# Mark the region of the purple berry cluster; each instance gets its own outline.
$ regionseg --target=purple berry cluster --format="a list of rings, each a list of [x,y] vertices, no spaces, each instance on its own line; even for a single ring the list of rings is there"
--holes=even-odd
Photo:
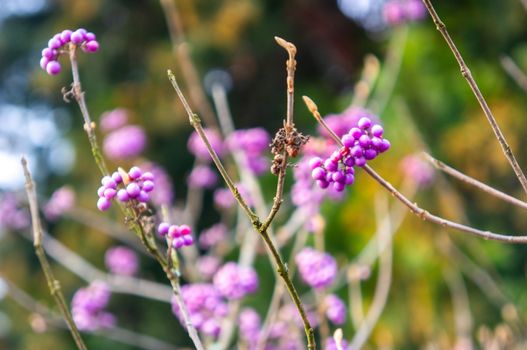
[[[25,209],[20,207],[19,203],[14,193],[8,192],[2,195],[0,192],[0,233],[5,230],[21,230],[29,227],[30,223],[30,217],[29,212]]]
[[[94,33],[88,32],[85,29],[81,28],[74,31],[67,29],[54,35],[48,42],[48,46],[42,50],[42,57],[40,61],[40,65],[48,74],[53,75],[59,74],[61,70],[61,66],[58,60],[61,53],[61,48],[69,44],[81,47],[83,51],[92,53],[97,51],[99,48],[99,44],[96,40],[96,37]]]
[[[177,249],[178,249],[184,246],[189,246],[193,244],[194,240],[191,234],[193,230],[187,225],[171,225],[165,222],[161,222],[158,227],[158,231],[159,235],[163,237],[167,236],[173,239],[172,242],[172,246]]]
[[[251,128],[249,129],[242,129],[234,131],[226,140],[230,150],[233,152],[240,152],[243,156],[243,161],[246,168],[256,175],[260,175],[266,172],[269,168],[269,160],[265,156],[272,138],[264,128]]]
[[[218,337],[220,333],[222,320],[228,313],[228,308],[227,304],[218,291],[212,284],[198,283],[181,286],[181,292],[182,298],[188,309],[191,321],[198,331],[202,332],[206,335],[214,337]],[[175,299],[172,300],[172,311],[178,318],[183,326],[185,323],[179,307]]]
[[[105,282],[99,281],[93,281],[88,287],[77,290],[73,297],[71,305],[72,309],[72,317],[79,330],[86,331],[95,331],[100,329],[111,328],[115,326],[116,321],[114,315],[104,310],[108,303],[111,295],[110,291]]]
[[[312,248],[308,247],[298,253],[295,259],[296,263],[297,263],[300,275],[303,281],[313,288],[318,289],[329,286],[334,280],[338,271],[337,264],[334,258],[330,255],[326,253],[320,252]]]
[[[136,275],[139,269],[139,259],[137,255],[133,250],[128,248],[124,246],[116,246],[107,250],[105,254],[105,264],[108,270],[112,273],[118,275],[128,276],[132,276]]]
[[[384,4],[383,13],[385,21],[390,25],[396,25],[407,22],[421,20],[426,14],[426,9],[421,0],[389,0]]]
[[[341,325],[345,324],[347,311],[345,303],[339,297],[334,294],[326,295],[323,302],[324,304],[326,316],[333,324],[337,325]]]
[[[102,186],[97,191],[99,198],[97,202],[98,210],[105,211],[110,208],[112,199],[116,198],[123,203],[130,202],[134,202],[145,203],[149,201],[150,197],[149,193],[154,190],[154,175],[150,172],[144,172],[138,167],[134,166],[127,172],[126,172],[120,168],[110,176],[104,176],[101,181]]]
[[[57,220],[59,217],[72,208],[75,204],[76,197],[73,189],[69,186],[62,186],[53,193],[49,201],[45,205],[43,209],[44,214],[47,219],[51,221]]]
[[[362,117],[358,122],[356,127],[352,127],[347,134],[343,135],[341,139],[344,146],[333,152],[329,157],[324,160],[320,157],[316,157],[310,160],[310,166],[312,170],[312,177],[317,183],[319,187],[323,189],[327,188],[331,185],[337,191],[343,191],[347,185],[352,185],[354,182],[354,166],[363,167],[367,161],[375,159],[381,153],[387,151],[390,147],[390,142],[382,137],[384,131],[381,125],[373,123],[371,119],[367,117]]]
[[[241,266],[233,262],[228,262],[217,271],[213,279],[213,283],[217,290],[226,298],[230,300],[235,300],[243,298],[245,295],[254,293],[258,288],[258,277],[255,270],[251,267]]]

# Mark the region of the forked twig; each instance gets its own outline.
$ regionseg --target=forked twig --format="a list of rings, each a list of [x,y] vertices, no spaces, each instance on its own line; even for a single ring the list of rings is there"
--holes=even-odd
[[[516,159],[499,126],[495,118],[470,71],[458,49],[449,34],[444,23],[441,20],[430,0],[422,0],[432,18],[437,30],[440,32],[453,54],[460,68],[462,76],[465,78],[470,88],[474,94],[484,113],[500,145],[505,156],[509,162],[514,172],[525,192],[527,193],[527,179]]]
[[[26,157],[22,157],[21,161],[26,181],[25,185],[30,208],[33,231],[33,242],[35,251],[45,276],[51,294],[60,310],[61,313],[79,350],[86,350],[87,348],[83,341],[78,329],[74,322],[61,289],[59,281],[55,278],[42,246],[43,232],[40,220],[38,208],[38,204],[35,186],[28,168]]]
[[[314,331],[309,321],[304,307],[297,291],[289,275],[288,270],[275,244],[270,237],[268,231],[264,229],[258,216],[250,208],[240,194],[211,145],[202,127],[200,118],[191,109],[186,99],[180,89],[172,72],[168,70],[168,77],[187,113],[191,124],[206,146],[211,157],[231,192],[250,220],[253,227],[263,239],[276,265],[278,273],[282,279],[301,317],[307,339],[307,345],[309,350],[315,350],[315,344]]]

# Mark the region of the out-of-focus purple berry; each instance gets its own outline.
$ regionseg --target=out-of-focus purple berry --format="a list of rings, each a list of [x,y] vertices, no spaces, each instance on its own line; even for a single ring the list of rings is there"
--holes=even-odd
[[[316,167],[318,168],[313,169],[312,174],[312,178],[316,180],[320,180],[325,179],[326,175],[326,171],[322,168],[320,167]]]
[[[105,264],[107,268],[110,272],[114,274],[127,276],[131,276],[135,275],[138,271],[139,267],[139,259],[136,253],[132,250],[124,246],[118,246],[110,248],[106,251],[105,256]]]
[[[126,188],[126,191],[131,198],[136,198],[140,193],[140,188],[138,184],[134,182],[130,183],[129,183]]]
[[[205,144],[203,142],[197,133],[193,132],[190,137],[188,141],[187,146],[190,152],[195,156],[200,159],[209,160],[210,156]],[[212,147],[219,157],[223,156],[225,152],[225,146],[222,139],[220,133],[213,129],[204,129],[205,133]]]
[[[372,135],[376,137],[381,137],[383,134],[384,130],[382,126],[378,124],[376,124],[372,126],[371,131]]]
[[[355,142],[355,138],[349,134],[347,134],[342,137],[342,141],[344,145],[344,146],[349,148],[353,147],[353,146]]]
[[[361,131],[358,127],[354,127],[350,129],[349,134],[356,140],[358,140],[363,134],[362,129]]]
[[[375,159],[377,155],[377,151],[374,149],[368,149],[364,151],[364,158],[367,160],[371,160]]]
[[[50,61],[49,62],[49,58],[48,58],[44,56],[43,56],[40,61],[40,64],[41,68],[45,70],[47,65]]]
[[[340,182],[335,182],[333,183],[333,187],[336,191],[340,192],[344,190],[345,188],[345,184]]]
[[[314,169],[319,167],[323,164],[323,160],[319,157],[314,157],[309,160],[309,167],[314,170]]]
[[[367,129],[371,127],[372,123],[371,119],[367,117],[363,117],[361,118],[360,118],[357,124],[360,129]]]
[[[359,139],[359,143],[361,147],[366,148],[370,147],[371,141],[368,135],[362,135]]]
[[[84,46],[85,50],[86,51],[92,53],[97,52],[99,48],[99,43],[95,40],[90,41],[86,42]]]
[[[52,49],[48,47],[42,50],[42,56],[47,58],[51,60],[53,60],[55,59],[57,54],[56,50]]]
[[[391,146],[390,142],[386,139],[382,139],[382,142],[379,148],[379,152],[382,152],[380,153],[387,151]]]
[[[104,197],[100,197],[97,202],[97,206],[99,210],[104,211],[108,210],[109,209],[111,205],[111,201]]]
[[[101,180],[101,184],[107,188],[111,188],[115,189],[117,186],[117,184],[115,180],[110,176],[104,176]]]
[[[190,235],[184,235],[183,237],[182,235],[183,242],[185,246],[189,246],[192,245],[194,241],[192,236]]]
[[[338,271],[335,259],[330,255],[326,253],[320,252],[312,248],[308,247],[300,251],[295,258],[299,271],[301,277],[307,284],[316,289],[323,288],[329,286],[334,280]]]
[[[346,177],[345,184],[347,185],[351,185],[353,184],[355,179],[353,174],[348,173],[347,175],[346,173]]]
[[[90,41],[96,40],[96,36],[95,34],[91,32],[87,32],[84,36],[84,39],[89,42]]]
[[[184,240],[182,237],[176,237],[178,238],[174,238],[174,240],[172,242],[172,246],[177,249],[178,249],[184,246],[185,241]]]
[[[148,180],[147,180],[143,182],[143,187],[142,187],[145,192],[151,192],[154,188],[154,183],[152,181]]]
[[[363,153],[363,150],[361,146],[357,145],[350,149],[350,154],[354,157],[361,157]]]
[[[63,43],[67,43],[71,41],[71,37],[72,31],[67,29],[65,30],[63,30],[60,35]]]
[[[137,196],[137,200],[142,203],[147,203],[150,199],[150,198],[149,194],[144,191],[140,191],[139,195]]]
[[[120,184],[122,181],[122,176],[118,173],[120,172],[114,172],[111,176],[113,180],[114,180],[116,184]]]
[[[117,193],[115,189],[111,188],[106,188],[103,193],[103,196],[107,199],[109,200],[115,197],[116,193]]]
[[[46,72],[51,75],[55,75],[59,74],[61,70],[61,66],[59,62],[57,61],[50,61],[46,66]]]
[[[48,48],[53,49],[57,49],[62,45],[61,41],[55,38],[53,38],[48,41]]]
[[[187,178],[187,183],[189,187],[196,188],[212,188],[217,182],[218,178],[215,171],[212,170],[209,166],[203,165],[198,165],[193,168],[191,172]]]
[[[100,129],[105,132],[112,131],[121,127],[127,124],[128,120],[128,111],[123,108],[117,108],[112,110],[104,112],[100,118]]]
[[[359,167],[363,167],[366,163],[366,159],[362,156],[360,157],[355,158],[355,165]]]
[[[135,166],[131,168],[128,173],[129,177],[133,180],[135,180],[141,177],[142,173],[141,169],[139,167],[135,167]]]
[[[334,294],[330,294],[325,297],[323,302],[325,305],[327,318],[335,325],[340,325],[344,324],[346,320],[346,316],[347,312],[345,303],[338,297]]]
[[[84,37],[83,32],[78,29],[71,34],[70,38],[72,43],[76,45],[77,45],[81,44],[84,40]]]
[[[130,198],[129,194],[128,193],[125,189],[120,189],[119,191],[118,189],[117,196],[118,200],[122,202],[127,202]]]
[[[55,220],[72,208],[75,204],[75,193],[70,186],[62,186],[53,193],[49,201],[45,205],[43,209],[44,214],[48,220]]]
[[[190,235],[192,231],[190,227],[188,225],[184,224],[179,226],[180,234],[184,236],[186,235]]]
[[[115,160],[120,159],[127,159],[136,157],[143,151],[146,145],[147,139],[146,135],[142,127],[135,125],[127,125],[109,133],[105,138],[103,142],[103,149],[105,154],[110,158]]]
[[[162,236],[164,236],[168,234],[170,225],[168,223],[164,222],[163,222],[159,224],[158,229],[158,233]]]
[[[177,225],[172,225],[169,227],[168,234],[171,238],[177,238],[181,236],[180,227]]]
[[[322,189],[326,189],[329,185],[329,182],[326,181],[321,179],[316,181],[318,186]]]
[[[230,300],[234,300],[242,298],[248,294],[254,293],[258,287],[258,278],[255,270],[251,267],[244,267],[232,262],[228,262],[219,269],[213,279],[214,285],[223,296]]]

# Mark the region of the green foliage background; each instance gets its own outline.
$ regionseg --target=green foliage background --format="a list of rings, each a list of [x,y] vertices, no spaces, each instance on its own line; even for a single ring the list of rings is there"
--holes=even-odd
[[[213,67],[230,71],[235,85],[229,96],[237,127],[263,126],[271,132],[280,127],[285,110],[284,53],[272,39],[276,34],[297,44],[296,125],[307,133],[314,133],[315,125],[299,98],[307,94],[317,102],[322,113],[340,112],[350,103],[354,85],[359,79],[365,54],[372,53],[384,62],[392,42],[404,53],[401,68],[388,103],[381,116],[394,148],[372,164],[387,179],[398,185],[404,181],[399,162],[405,155],[427,149],[436,157],[481,180],[518,197],[526,198],[446,45],[429,18],[409,26],[405,41],[403,27],[370,34],[341,14],[333,1],[177,0],[194,60],[202,76]],[[140,123],[147,129],[149,144],[145,157],[166,166],[174,180],[177,204],[186,197],[185,178],[192,164],[192,157],[184,151],[191,130],[166,78],[166,68],[177,68],[162,11],[158,1],[56,0],[34,16],[10,16],[0,27],[0,79],[6,101],[29,107],[42,103],[67,116],[72,128],[67,134],[78,152],[72,172],[64,176],[49,176],[40,182],[40,195],[48,196],[63,183],[71,184],[78,191],[79,205],[93,210],[98,178],[76,104],[65,105],[59,90],[71,82],[66,61],[59,77],[49,77],[38,67],[39,54],[51,35],[65,28],[84,27],[96,33],[102,49],[95,55],[80,55],[81,76],[91,114],[97,119],[102,112],[121,106],[133,111],[133,122]],[[443,271],[463,271],[462,263],[441,250],[447,237],[496,280],[523,320],[527,315],[525,247],[483,241],[443,229],[408,215],[395,239],[393,284],[386,309],[369,342],[370,348],[418,349],[433,341],[441,348],[450,349],[455,339],[452,301]],[[437,9],[464,56],[524,169],[527,158],[526,94],[504,72],[499,58],[506,53],[527,71],[527,13],[517,0],[436,1]],[[518,234],[526,232],[527,222],[525,213],[453,180],[439,176],[435,184],[418,192],[415,200],[433,212],[483,228]],[[358,255],[375,230],[374,201],[385,192],[362,173],[343,203],[325,203],[322,213],[327,220],[325,235],[326,247],[342,263]],[[110,307],[121,325],[181,346],[190,344],[167,305],[130,296],[113,295]],[[48,305],[52,305],[44,279],[29,243],[17,235],[6,235],[0,243],[0,273]],[[9,333],[0,338],[0,349],[71,349],[70,335],[60,329],[38,334],[30,328],[28,312],[7,298],[0,303],[13,325]],[[116,243],[103,234],[67,219],[48,228],[52,234],[102,270],[104,249]],[[473,338],[481,326],[493,327],[504,322],[502,302],[494,303],[468,275],[464,274],[474,323]],[[257,262],[262,281],[260,292],[246,301],[258,307],[268,304],[273,284],[270,267],[263,255]],[[54,266],[68,298],[84,283],[60,266]],[[86,335],[89,349],[132,349],[101,337]],[[142,258],[141,277],[164,281],[162,273],[152,260]],[[370,303],[376,279],[375,270],[363,289],[366,305]],[[206,211],[200,221],[200,229],[217,221],[217,213]],[[16,84],[4,78],[15,68],[25,84]],[[269,175],[263,179],[268,197],[272,199],[274,179]],[[349,321],[344,330],[349,338],[353,333]],[[119,221],[118,211],[108,214]],[[346,297],[345,287],[338,294]]]

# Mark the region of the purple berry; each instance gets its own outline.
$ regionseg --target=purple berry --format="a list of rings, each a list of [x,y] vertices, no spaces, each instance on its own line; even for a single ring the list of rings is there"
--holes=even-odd
[[[41,68],[45,70],[48,63],[50,62],[48,58],[44,56],[43,56],[40,61],[40,64]]]
[[[317,180],[317,184],[321,189],[325,189],[329,186],[329,182],[328,182],[324,180]]]
[[[326,161],[324,163],[325,168],[329,171],[334,171],[338,169],[338,163],[333,161],[330,159],[326,159]]]
[[[137,200],[140,202],[145,203],[149,201],[150,199],[150,197],[148,193],[144,191],[140,191],[139,195],[137,196]]]
[[[104,196],[104,192],[107,188],[105,186],[101,186],[97,191],[97,193],[99,197],[103,197]]]
[[[346,173],[346,177],[345,184],[347,185],[351,185],[353,184],[355,179],[353,174],[348,173],[347,175]]]
[[[86,52],[94,53],[95,52],[99,49],[99,44],[96,40],[92,40],[87,42],[84,47]]]
[[[176,238],[181,236],[180,227],[176,225],[171,225],[169,228],[169,229],[168,233],[171,238]]]
[[[364,158],[367,160],[371,160],[375,159],[377,155],[377,151],[374,149],[368,149],[364,151]]]
[[[190,227],[188,225],[184,224],[180,226],[179,225],[179,230],[181,235],[183,236],[190,235],[192,231]]]
[[[357,145],[350,149],[350,153],[353,157],[358,158],[356,157],[361,157],[363,153],[363,150],[361,146]],[[356,162],[355,160],[355,164],[357,164]]]
[[[117,198],[122,202],[127,202],[130,198],[129,194],[128,193],[125,189],[120,189],[117,193]]]
[[[142,189],[146,192],[151,192],[154,188],[154,183],[152,181],[148,180],[147,180],[143,182],[143,184]]]
[[[346,166],[351,167],[355,165],[355,162],[353,157],[351,156],[349,156],[345,158],[343,162]]]
[[[42,56],[47,58],[51,60],[53,60],[55,59],[57,55],[57,51],[48,47],[42,50]]]
[[[84,40],[84,37],[82,32],[79,32],[79,30],[77,30],[71,34],[70,38],[72,43],[76,45],[77,45],[81,44]]]
[[[143,173],[142,178],[141,176],[142,180],[147,181],[147,180],[150,181],[154,181],[154,175],[150,172],[146,171],[148,172]]]
[[[158,233],[162,236],[166,236],[164,235],[168,234],[170,225],[168,224],[169,223],[163,222],[159,224],[158,229]]]
[[[55,61],[50,61],[46,66],[46,70],[48,74],[52,75],[56,75],[60,73],[61,70],[61,66],[59,62]]]
[[[101,181],[101,184],[107,188],[111,188],[115,189],[117,187],[117,183],[114,181],[112,177],[108,176],[104,176]]]
[[[326,175],[324,180],[330,183],[333,182],[333,176],[334,172],[328,172]]]
[[[349,148],[353,147],[354,143],[355,143],[355,139],[352,135],[348,134],[347,134],[342,137],[342,143],[343,143],[345,147]]]
[[[318,168],[313,169],[312,174],[312,178],[316,180],[320,180],[324,179],[326,175],[326,171],[322,168],[320,167],[316,167]]]
[[[361,167],[365,165],[366,164],[366,160],[363,156],[355,158],[355,164],[356,166]]]
[[[184,239],[180,237],[176,238],[175,238],[172,243],[172,246],[177,249],[181,248],[184,244]]]
[[[336,191],[340,192],[344,190],[345,188],[345,184],[340,182],[335,182],[333,183],[333,187]]]
[[[84,39],[89,42],[90,41],[96,40],[96,36],[95,34],[91,32],[87,32],[84,36]]]
[[[376,137],[380,137],[382,136],[384,131],[382,126],[378,124],[376,124],[372,126],[371,131],[372,135]]]
[[[320,157],[314,157],[309,160],[309,167],[313,170],[320,167],[322,165],[323,161]]]
[[[185,246],[189,246],[193,244],[194,241],[192,236],[190,235],[184,235],[182,238],[183,242]]]
[[[345,180],[345,174],[341,171],[336,171],[338,172],[334,172],[332,177],[333,181],[338,182],[344,182]]]
[[[337,150],[338,151],[334,151],[331,155],[330,158],[333,162],[338,163],[342,158],[342,154]]]
[[[97,206],[100,211],[104,211],[108,210],[111,205],[111,201],[104,197],[100,197],[98,201],[97,202]]]
[[[115,182],[116,183],[118,184],[122,182],[122,178],[120,174],[118,172],[114,172],[111,177],[112,177],[112,178]]]
[[[364,130],[365,129],[367,129],[371,127],[372,123],[371,119],[370,119],[367,117],[362,117],[358,122],[358,127]]]
[[[133,180],[140,178],[142,174],[142,172],[140,168],[135,166],[131,168],[128,173],[129,177]]]
[[[372,147],[378,150],[382,147],[382,139],[378,137],[375,136],[371,138],[371,143]]]
[[[60,35],[63,43],[67,43],[70,42],[71,38],[72,31],[70,30],[64,30]]]
[[[61,41],[55,38],[53,38],[48,41],[48,48],[53,49],[58,49],[62,45]]]
[[[111,188],[106,188],[103,193],[103,196],[107,199],[109,200],[115,197],[117,192],[115,189]]]
[[[358,140],[363,134],[363,133],[359,128],[355,127],[354,127],[350,129],[349,134],[356,140]]]
[[[137,183],[131,182],[133,183],[128,184],[126,188],[126,191],[131,198],[136,198],[140,193],[140,188]]]
[[[387,151],[391,146],[390,142],[386,139],[382,139],[382,142],[379,148],[379,152],[382,152],[380,153]]]
[[[371,141],[368,135],[362,135],[359,139],[359,143],[363,148],[367,148],[371,145]]]

